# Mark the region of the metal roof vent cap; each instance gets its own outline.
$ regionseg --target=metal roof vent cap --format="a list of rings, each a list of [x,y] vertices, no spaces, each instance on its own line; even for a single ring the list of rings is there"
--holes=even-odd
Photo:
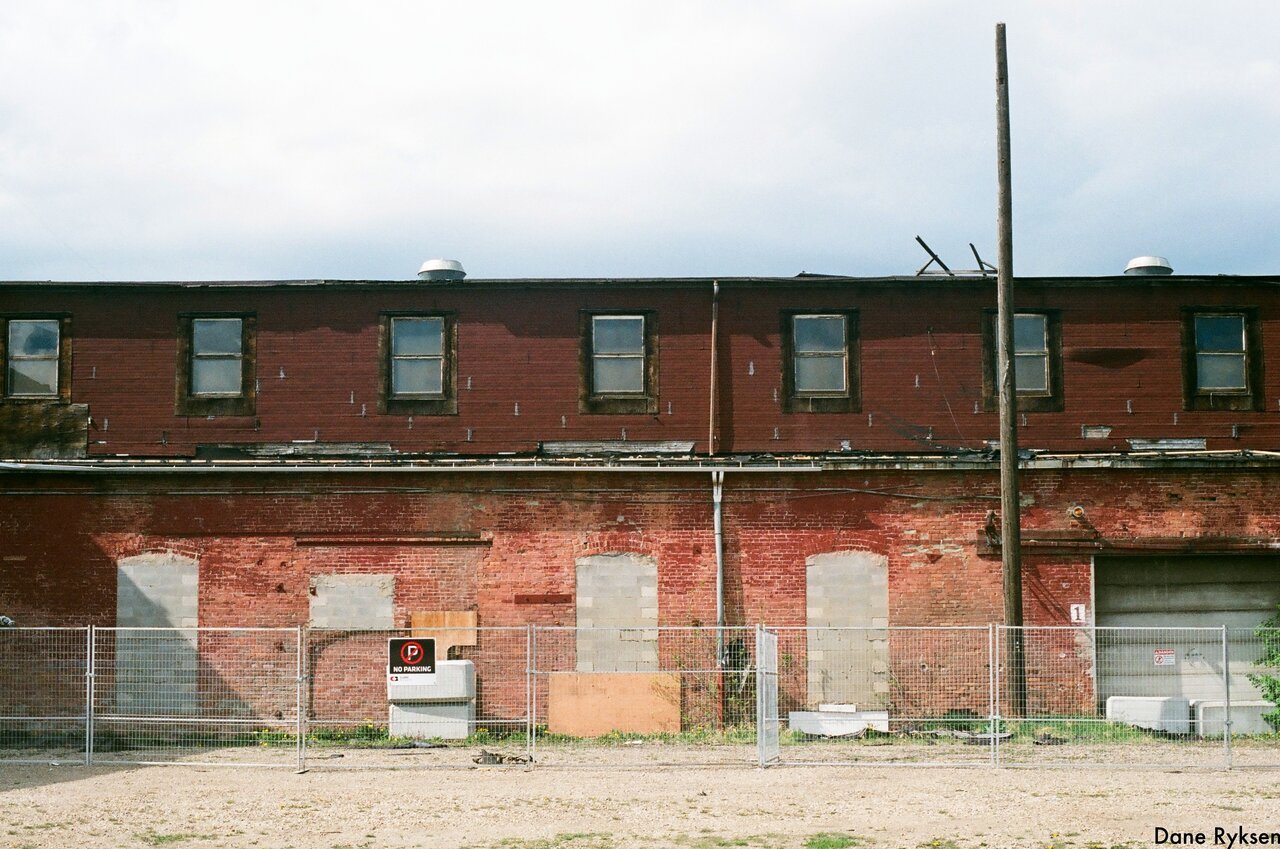
[[[1166,258],[1158,256],[1138,256],[1129,261],[1124,270],[1124,275],[1147,276],[1169,275],[1173,274],[1173,269],[1170,263]]]
[[[418,277],[425,281],[457,281],[465,278],[466,273],[461,263],[457,260],[445,259],[432,259],[423,263],[418,272]]]

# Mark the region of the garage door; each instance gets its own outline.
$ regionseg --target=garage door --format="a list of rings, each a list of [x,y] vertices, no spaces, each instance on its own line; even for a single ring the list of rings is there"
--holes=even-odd
[[[1234,629],[1229,657],[1232,699],[1255,699],[1259,696],[1247,678],[1262,650],[1251,631],[1262,621],[1275,614],[1280,598],[1280,558],[1268,556],[1188,556],[1180,557],[1099,557],[1095,564],[1095,620],[1099,628],[1096,649],[1099,701],[1113,695],[1140,696],[1182,696],[1192,699],[1222,699],[1224,694],[1221,633],[1176,630],[1199,627]],[[1136,626],[1163,629],[1155,631],[1108,631],[1104,628]]]

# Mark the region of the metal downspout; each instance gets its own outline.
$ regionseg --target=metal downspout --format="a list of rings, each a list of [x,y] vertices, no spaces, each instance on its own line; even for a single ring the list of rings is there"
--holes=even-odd
[[[725,625],[723,524],[722,507],[724,472],[718,470],[711,473],[712,482],[714,545],[716,572],[716,593],[717,659],[720,664],[724,662],[724,648],[723,629]]]
[[[720,287],[718,281],[714,281],[712,289],[711,321],[710,330],[710,365],[709,388],[708,445],[708,456],[714,456],[717,449],[717,379],[718,357],[718,307]]]

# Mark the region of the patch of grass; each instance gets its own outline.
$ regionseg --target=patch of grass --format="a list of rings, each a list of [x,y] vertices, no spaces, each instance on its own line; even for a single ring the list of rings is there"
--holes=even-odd
[[[918,844],[918,849],[963,849],[955,840],[947,838],[935,838],[935,839]]]
[[[137,836],[145,844],[151,846],[159,846],[191,840],[202,840],[211,839],[213,835],[202,835],[190,833],[174,833],[168,834],[156,832],[152,830]]]
[[[590,743],[609,745],[617,745],[633,743],[721,745],[754,744],[756,740],[756,727],[752,726],[732,726],[724,728],[698,727],[678,732],[639,733],[614,731],[595,737],[577,737],[568,735],[549,733],[539,727],[537,739],[539,743],[558,744]]]
[[[759,835],[731,838],[710,834],[704,829],[702,833],[695,837],[689,836],[676,836],[672,838],[673,842],[681,846],[687,846],[693,849],[730,849],[730,847],[753,847],[753,849],[777,849],[792,844],[777,835]]]
[[[601,833],[562,833],[550,838],[534,839],[509,838],[500,841],[495,845],[509,849],[613,849],[614,845],[612,836]]]
[[[863,841],[859,838],[851,835],[839,833],[819,833],[811,836],[805,841],[804,849],[845,849],[862,845]]]

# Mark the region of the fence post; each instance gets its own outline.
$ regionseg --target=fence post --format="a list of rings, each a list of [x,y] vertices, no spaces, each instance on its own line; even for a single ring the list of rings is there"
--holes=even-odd
[[[1229,651],[1229,639],[1227,626],[1222,624],[1222,648],[1224,688],[1225,694],[1224,733],[1224,751],[1226,770],[1232,769],[1232,714]]]
[[[538,666],[537,649],[537,626],[529,623],[528,650],[528,671],[527,675],[528,707],[527,714],[529,718],[530,730],[530,764],[536,764],[537,722],[537,670]]]
[[[533,718],[532,711],[533,695],[532,674],[533,628],[532,624],[526,624],[526,631],[526,708],[525,712],[526,734],[526,751],[531,767],[534,763],[533,754]]]
[[[85,663],[86,693],[85,722],[85,766],[93,766],[94,710],[95,688],[95,658],[96,650],[94,625],[89,625],[86,631],[86,644],[87,654]]]
[[[989,693],[988,730],[991,736],[990,755],[992,768],[998,766],[998,751],[999,731],[997,717],[996,683],[995,674],[997,660],[995,649],[995,623],[988,623],[988,685]]]
[[[306,668],[304,662],[304,652],[306,633],[304,626],[298,626],[296,630],[296,707],[297,769],[299,773],[305,771],[306,749],[306,724],[304,702],[304,686],[306,682]]]
[[[1003,633],[1005,626],[998,624],[994,624],[994,631],[995,641],[991,650],[991,656],[993,661],[992,682],[992,694],[993,712],[995,719],[993,732],[996,736],[993,749],[993,767],[1000,768],[1000,749],[998,735],[1003,732],[1003,726],[1004,722],[1000,700],[1002,683],[1001,668],[1001,646],[1006,645],[1006,639]]]

